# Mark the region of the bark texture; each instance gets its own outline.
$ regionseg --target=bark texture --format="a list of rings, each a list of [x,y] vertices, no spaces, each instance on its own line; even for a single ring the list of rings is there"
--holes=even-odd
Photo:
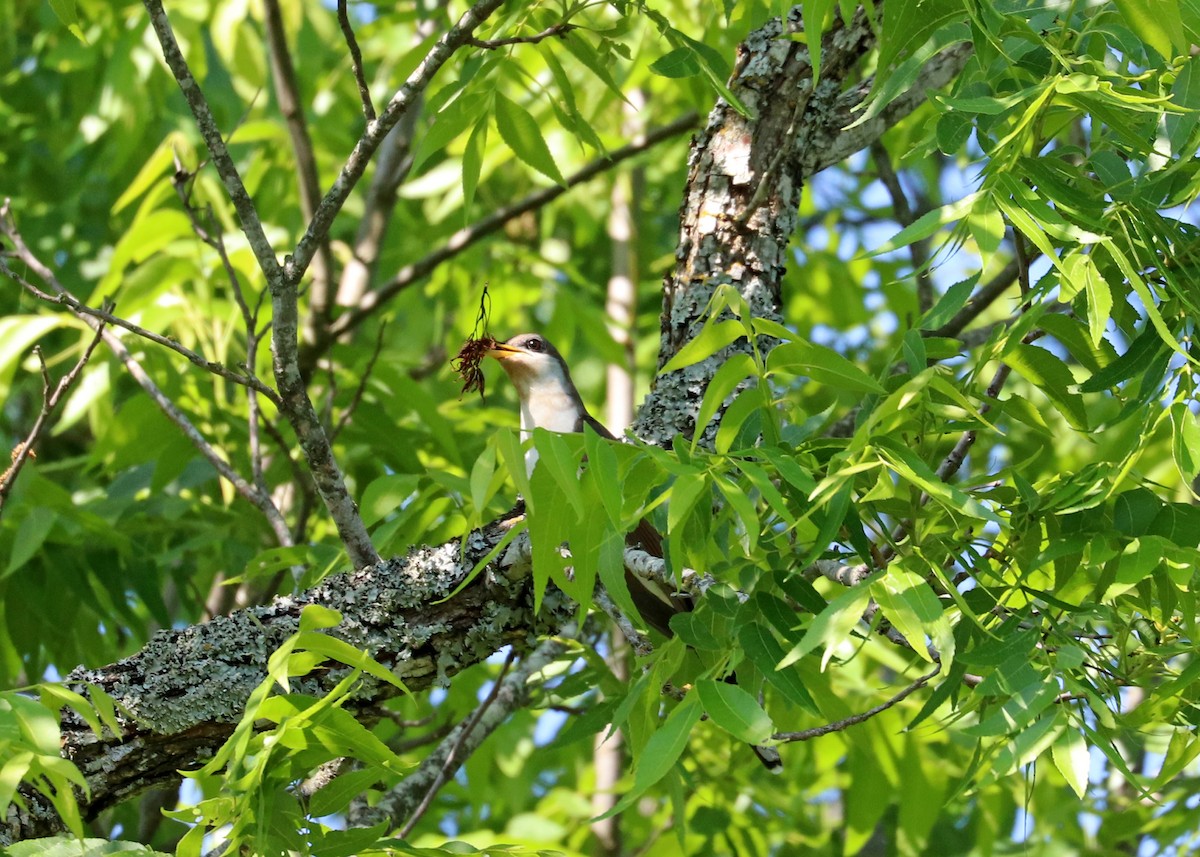
[[[97,736],[78,716],[65,709],[62,727],[63,755],[75,762],[87,779],[91,793],[80,805],[87,818],[124,799],[177,777],[176,770],[191,768],[211,755],[233,730],[253,689],[265,678],[268,658],[298,627],[300,612],[310,603],[341,611],[344,621],[329,633],[370,654],[395,672],[412,692],[446,684],[458,671],[483,660],[507,643],[525,648],[569,618],[572,608],[558,593],[548,593],[541,614],[534,615],[527,550],[512,547],[453,598],[445,600],[471,569],[497,545],[507,531],[508,521],[501,520],[468,535],[464,552],[458,542],[415,549],[408,556],[332,577],[307,592],[181,630],[160,633],[137,654],[104,668],[73,671],[66,683],[86,696],[91,685],[113,697],[121,714],[122,734]],[[62,825],[49,804],[26,791],[27,810],[11,808],[3,830],[11,841],[54,834]],[[329,690],[348,670],[335,664],[293,684],[295,691],[319,695]],[[393,686],[364,675],[358,701],[366,709],[398,692]]]
[[[750,112],[747,117],[722,100],[715,106],[703,131],[694,139],[689,158],[689,177],[680,213],[680,235],[674,270],[665,278],[659,369],[701,328],[710,301],[720,285],[731,285],[741,293],[754,316],[779,320],[782,281],[788,260],[788,244],[795,229],[803,183],[811,168],[813,149],[848,123],[843,94],[848,73],[873,47],[876,39],[865,13],[861,10],[847,25],[839,21],[823,40],[820,82],[814,87],[810,54],[805,44],[785,38],[785,26],[778,18],[751,34],[740,47],[729,89]],[[644,440],[666,446],[677,433],[690,438],[695,429],[695,417],[710,378],[735,350],[749,350],[748,342],[733,344],[712,358],[657,378],[635,424],[635,433]],[[794,9],[787,28],[796,29],[800,10]]]

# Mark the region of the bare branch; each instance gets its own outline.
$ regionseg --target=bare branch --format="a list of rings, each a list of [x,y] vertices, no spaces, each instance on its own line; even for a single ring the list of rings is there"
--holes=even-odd
[[[902,228],[912,224],[918,217],[909,204],[907,197],[892,163],[890,154],[880,140],[876,139],[869,147],[879,178],[891,197],[894,215]],[[929,268],[930,252],[930,238],[922,238],[909,243],[909,252],[913,267],[913,273],[916,283],[918,310],[922,316],[934,305],[934,290]]]
[[[288,130],[295,161],[301,212],[306,221],[311,219],[320,200],[320,192],[316,159],[305,116],[299,85],[285,31],[279,0],[264,0],[264,24],[276,96]],[[309,327],[319,327],[327,323],[333,302],[332,287],[334,272],[334,262],[329,240],[327,234],[318,242],[308,293]]]
[[[527,36],[520,36],[496,39],[480,39],[472,37],[467,40],[467,44],[476,47],[489,50],[493,50],[506,46],[521,44],[535,44],[552,37],[564,37],[573,30],[577,29],[577,26],[564,21],[549,27],[539,33]]]
[[[283,271],[263,228],[254,204],[229,153],[221,133],[202,90],[192,74],[176,40],[161,0],[143,0],[143,4],[148,11],[153,28],[162,48],[165,60],[190,108],[217,171],[240,219],[243,231],[268,282],[273,288],[283,280]]]
[[[331,443],[343,431],[350,421],[362,400],[374,369],[383,347],[385,334],[388,326],[386,323],[381,325],[376,338],[375,346],[366,366],[363,371],[350,402],[343,411],[330,433]]]
[[[523,658],[518,666],[496,683],[488,697],[467,720],[457,726],[421,764],[418,768],[375,805],[352,814],[351,821],[355,826],[370,826],[386,819],[396,824],[411,818],[405,832],[419,819],[417,811],[426,798],[431,797],[496,728],[506,721],[513,712],[527,704],[530,692],[529,683],[532,676],[565,653],[568,646],[561,636],[548,639]],[[569,627],[563,630],[566,636],[573,633]]]
[[[181,355],[191,363],[209,372],[262,394],[278,406],[280,402],[279,394],[250,373],[241,374],[190,349],[175,340],[146,329],[103,308],[94,308],[82,303],[56,281],[52,272],[33,256],[12,223],[6,202],[0,210],[0,231],[14,243],[14,256],[27,265],[45,282],[52,287],[53,294],[47,293],[16,272],[0,257],[0,272],[19,285],[29,294],[41,301],[66,308],[77,316],[90,318],[98,322],[125,329],[136,335]],[[94,330],[97,324],[91,324]]]
[[[47,367],[40,348],[35,345],[34,350],[40,365],[43,382],[43,402],[37,418],[25,439],[16,446],[12,452],[10,467],[0,476],[0,512],[24,465],[29,458],[34,457],[36,444],[50,417],[84,368],[101,339],[104,324],[99,322],[95,334],[79,359],[57,385],[52,385]]]
[[[454,736],[448,752],[428,789],[400,832],[401,838],[407,837],[428,809],[436,795],[469,754],[463,754],[467,741],[471,739],[480,722],[498,698],[505,678],[516,657],[516,650],[511,647],[486,697],[467,720],[463,729]],[[492,718],[498,723],[506,719],[511,710],[507,710],[499,720]],[[522,681],[519,690],[524,690],[525,681]]]
[[[364,116],[367,122],[375,121],[376,114],[364,73],[361,51],[349,19],[347,4],[347,0],[338,0],[337,7],[338,21],[346,42],[351,57],[354,75],[362,103]]]
[[[1020,271],[1019,262],[1014,258],[987,284],[972,296],[966,305],[947,323],[928,335],[936,337],[958,337],[966,327],[1016,282]]]
[[[440,248],[402,269],[388,282],[375,291],[364,296],[357,307],[334,321],[330,329],[330,339],[335,339],[356,328],[377,311],[388,301],[445,262],[481,239],[499,230],[508,222],[528,212],[542,207],[563,194],[567,190],[613,168],[621,162],[643,152],[664,141],[693,129],[699,120],[696,114],[690,113],[666,125],[647,133],[645,139],[622,147],[587,165],[567,178],[563,186],[556,185],[534,192],[523,199],[495,211],[474,224],[458,231]]]
[[[942,666],[938,663],[932,671],[920,677],[887,701],[866,711],[819,727],[793,732],[783,732],[772,734],[772,739],[781,743],[806,741],[835,732],[843,731],[851,726],[864,722],[893,707],[924,686],[940,672]]]
[[[363,174],[372,156],[389,131],[409,109],[445,63],[470,37],[476,27],[501,6],[504,0],[477,0],[438,41],[391,99],[379,117],[368,124],[333,185],[323,198],[303,235],[285,266],[286,282],[294,286],[299,282],[312,258],[318,244],[326,235],[353,188]]]
[[[105,318],[98,318],[79,309],[72,309],[77,317],[94,330],[98,331],[105,344],[121,362],[132,377],[152,399],[168,419],[177,426],[200,453],[235,490],[263,513],[281,545],[290,546],[293,542],[286,522],[268,495],[244,479],[215,449],[175,403],[162,391],[113,331],[101,329],[112,313],[104,313]],[[14,243],[16,255],[35,272],[56,295],[47,297],[70,307],[70,302],[61,296],[74,300],[48,267],[35,256],[24,243],[12,220],[7,201],[0,209],[0,229]],[[12,271],[0,256],[0,271],[25,286],[27,282]]]

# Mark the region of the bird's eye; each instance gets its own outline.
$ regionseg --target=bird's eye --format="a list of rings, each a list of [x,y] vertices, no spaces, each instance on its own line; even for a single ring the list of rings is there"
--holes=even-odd
[[[540,340],[536,338],[531,338],[526,341],[525,346],[529,351],[536,352],[542,352],[542,344]]]

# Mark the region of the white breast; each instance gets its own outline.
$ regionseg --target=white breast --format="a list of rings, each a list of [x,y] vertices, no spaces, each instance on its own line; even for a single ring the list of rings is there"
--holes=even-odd
[[[535,427],[559,433],[570,433],[576,430],[580,420],[579,406],[562,383],[538,383],[530,389],[528,394],[521,402],[521,431],[523,440],[531,435]],[[525,457],[527,473],[531,474],[538,458],[537,449],[529,449]]]

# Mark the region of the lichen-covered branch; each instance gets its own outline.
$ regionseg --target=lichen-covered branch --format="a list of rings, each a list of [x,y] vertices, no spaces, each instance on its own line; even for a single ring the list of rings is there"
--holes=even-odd
[[[303,607],[313,603],[339,611],[344,619],[330,633],[365,651],[394,671],[411,692],[437,685],[509,644],[525,649],[541,634],[552,633],[571,618],[572,608],[561,594],[548,593],[540,615],[534,616],[527,551],[508,551],[503,560],[491,564],[453,598],[444,600],[472,569],[500,542],[508,528],[503,519],[470,534],[462,550],[458,542],[415,549],[408,556],[332,577],[307,592],[181,630],[161,632],[137,654],[107,667],[75,670],[66,681],[86,696],[94,686],[116,701],[124,734],[97,737],[79,717],[66,711],[63,722],[63,755],[73,761],[88,780],[91,795],[81,799],[85,818],[155,785],[172,780],[178,770],[193,767],[220,746],[238,721],[250,692],[265,678],[268,656],[297,629]],[[27,793],[28,808],[7,819],[7,834],[14,840],[51,834],[62,827],[51,809]],[[349,709],[367,710],[398,692],[391,685],[364,677],[363,687]],[[335,666],[291,683],[294,691],[321,695],[345,674]]]

